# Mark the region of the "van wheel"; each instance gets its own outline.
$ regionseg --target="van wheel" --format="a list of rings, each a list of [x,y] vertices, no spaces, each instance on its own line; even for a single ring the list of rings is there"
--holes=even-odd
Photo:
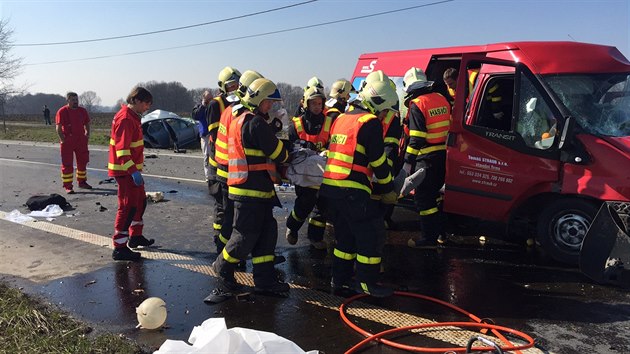
[[[573,198],[568,198],[555,201],[544,209],[538,217],[537,230],[538,240],[544,249],[554,260],[573,265],[577,265],[579,260],[579,253],[582,242],[598,210],[597,206],[593,203],[581,199]]]

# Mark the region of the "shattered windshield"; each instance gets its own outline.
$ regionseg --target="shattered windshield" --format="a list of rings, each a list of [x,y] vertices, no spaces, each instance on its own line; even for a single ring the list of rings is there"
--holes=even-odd
[[[630,73],[609,74],[558,75],[542,77],[544,81],[554,92],[585,132],[599,136],[621,137],[630,135]]]

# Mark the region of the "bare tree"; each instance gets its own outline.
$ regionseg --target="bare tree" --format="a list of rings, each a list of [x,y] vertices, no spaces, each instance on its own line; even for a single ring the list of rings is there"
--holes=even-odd
[[[303,88],[282,82],[278,82],[277,86],[283,100],[284,106],[291,118],[294,115],[298,108],[304,92]]]
[[[18,93],[20,91],[13,86],[13,80],[20,72],[22,65],[22,58],[15,57],[11,54],[12,44],[11,38],[13,33],[12,29],[9,28],[7,20],[3,19],[0,19],[0,114],[3,114],[4,110],[4,103],[7,99],[7,95]]]
[[[101,98],[93,91],[87,91],[79,95],[79,98],[82,105],[88,112],[92,113],[96,107],[100,105],[101,103]]]

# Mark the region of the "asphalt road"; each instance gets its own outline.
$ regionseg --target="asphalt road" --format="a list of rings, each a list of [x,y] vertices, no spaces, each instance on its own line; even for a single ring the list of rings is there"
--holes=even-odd
[[[12,210],[29,212],[23,205],[31,195],[61,193],[58,145],[0,141],[0,279],[41,297],[93,325],[95,329],[122,333],[154,349],[167,339],[187,340],[192,328],[210,317],[225,317],[228,327],[244,327],[273,332],[293,341],[305,350],[317,349],[327,353],[342,353],[363,339],[340,320],[337,308],[345,299],[329,294],[331,251],[318,251],[310,247],[302,229],[298,246],[289,246],[284,239],[284,224],[294,198],[291,191],[279,191],[283,207],[274,210],[279,226],[278,253],[286,257],[288,261],[277,266],[279,273],[293,287],[288,298],[259,295],[215,305],[205,305],[202,300],[212,288],[214,274],[209,266],[216,256],[211,237],[210,199],[203,181],[202,159],[198,153],[174,154],[167,151],[148,150],[144,174],[147,191],[163,191],[167,201],[149,205],[145,214],[145,234],[157,240],[158,247],[143,251],[144,261],[135,263],[111,261],[111,237],[116,206],[116,186],[108,181],[106,175],[107,151],[102,147],[91,147],[88,181],[96,188],[66,197],[74,209],[51,221],[42,220],[20,224],[3,219]],[[453,237],[447,248],[409,249],[406,240],[417,231],[416,216],[408,210],[397,209],[394,218],[404,230],[389,232],[385,252],[383,281],[398,289],[428,296],[456,305],[477,316],[526,333],[537,339],[542,349],[528,349],[523,353],[630,353],[630,296],[626,290],[594,284],[575,269],[550,261],[539,251],[489,238],[484,247],[479,244],[476,237]],[[436,321],[468,321],[465,317],[428,301],[398,297],[355,302],[349,312],[354,323],[372,331]],[[463,346],[475,332],[473,328],[460,331],[442,328],[419,334],[396,336],[397,341],[411,345],[441,348]],[[167,327],[154,331],[136,329],[135,307],[150,295],[165,299],[168,309]],[[364,353],[396,353],[400,351],[381,345],[369,345]],[[249,263],[246,271],[237,273],[239,282],[251,285],[251,267]]]

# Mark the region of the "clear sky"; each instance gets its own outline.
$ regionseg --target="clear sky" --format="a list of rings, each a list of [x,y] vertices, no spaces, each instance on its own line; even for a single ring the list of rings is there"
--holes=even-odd
[[[583,0],[579,1],[537,0],[456,0],[435,4],[440,1],[352,0],[320,0],[274,12],[198,27],[150,35],[89,43],[47,46],[15,46],[12,53],[23,58],[26,65],[15,83],[31,92],[55,93],[95,91],[104,105],[111,106],[140,81],[180,81],[186,88],[215,87],[218,73],[227,64],[240,70],[255,69],[271,80],[303,86],[310,77],[319,76],[328,87],[337,78],[350,78],[359,55],[370,52],[529,40],[571,40],[616,46],[627,58],[630,53],[630,0]],[[308,1],[304,0],[197,1],[175,0],[126,1],[92,0],[61,1],[1,0],[0,14],[13,30],[14,45],[86,40],[156,31],[225,19]],[[346,19],[415,6],[428,5],[414,9],[350,21]],[[230,39],[305,26],[299,30],[243,39]],[[212,42],[222,42],[158,51],[154,50]],[[154,51],[130,55],[123,53]]]

